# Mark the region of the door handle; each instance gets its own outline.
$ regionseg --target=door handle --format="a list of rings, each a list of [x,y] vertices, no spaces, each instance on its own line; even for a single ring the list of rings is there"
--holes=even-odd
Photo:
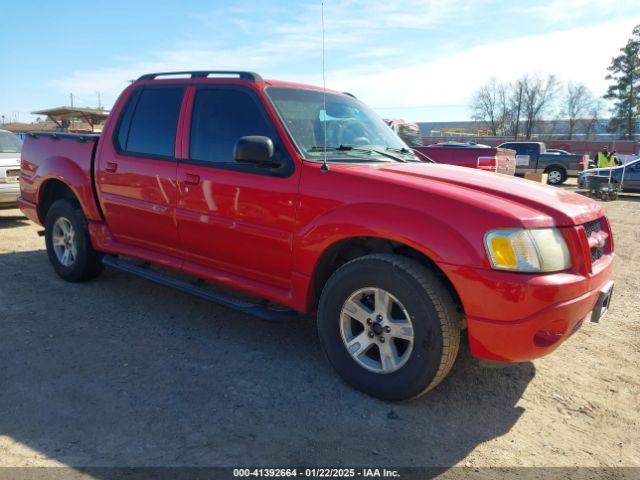
[[[200,176],[196,174],[193,174],[187,173],[184,179],[184,183],[188,185],[198,185],[200,182]]]
[[[115,162],[107,162],[106,164],[105,171],[111,173],[115,173],[117,170],[118,164]]]

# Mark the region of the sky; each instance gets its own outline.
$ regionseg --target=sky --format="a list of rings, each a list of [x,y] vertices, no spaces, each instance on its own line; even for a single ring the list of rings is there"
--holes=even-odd
[[[640,22],[640,3],[636,0],[601,1],[597,0],[464,1],[455,0],[326,0],[324,5],[325,29],[325,70],[327,87],[355,94],[385,118],[403,118],[410,121],[449,121],[470,119],[469,102],[475,90],[494,77],[501,81],[512,81],[526,73],[558,76],[563,82],[574,81],[584,82],[597,96],[606,91],[606,67],[631,35],[632,28]],[[0,115],[31,122],[31,111],[70,104],[70,92],[76,106],[102,106],[109,108],[129,81],[147,72],[179,70],[218,69],[239,69],[259,72],[263,77],[322,85],[322,55],[321,2],[298,0],[243,1],[149,0],[68,1],[0,0]]]

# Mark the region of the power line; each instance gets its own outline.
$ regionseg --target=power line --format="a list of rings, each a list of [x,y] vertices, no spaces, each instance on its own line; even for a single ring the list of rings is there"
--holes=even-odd
[[[467,108],[470,106],[465,104],[461,104],[455,105],[431,105],[409,106],[396,106],[374,107],[371,108],[379,110],[392,109],[414,109],[437,108]]]

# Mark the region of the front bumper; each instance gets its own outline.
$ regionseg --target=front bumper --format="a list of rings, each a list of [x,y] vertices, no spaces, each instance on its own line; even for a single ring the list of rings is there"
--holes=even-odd
[[[561,273],[542,275],[526,275],[462,267],[444,266],[445,272],[452,282],[462,300],[465,311],[471,354],[479,359],[500,362],[519,362],[531,360],[550,353],[579,328],[598,304],[602,290],[611,283],[613,255],[605,255],[594,265],[593,272],[586,276],[576,273]]]
[[[0,183],[0,206],[17,205],[17,200],[20,193],[20,187],[18,183]]]

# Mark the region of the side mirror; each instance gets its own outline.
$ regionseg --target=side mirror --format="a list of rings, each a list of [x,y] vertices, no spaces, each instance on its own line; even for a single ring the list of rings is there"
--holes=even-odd
[[[245,136],[240,138],[236,144],[234,151],[234,158],[236,162],[268,167],[280,167],[281,163],[273,158],[274,152],[274,145],[270,138],[263,136]]]

